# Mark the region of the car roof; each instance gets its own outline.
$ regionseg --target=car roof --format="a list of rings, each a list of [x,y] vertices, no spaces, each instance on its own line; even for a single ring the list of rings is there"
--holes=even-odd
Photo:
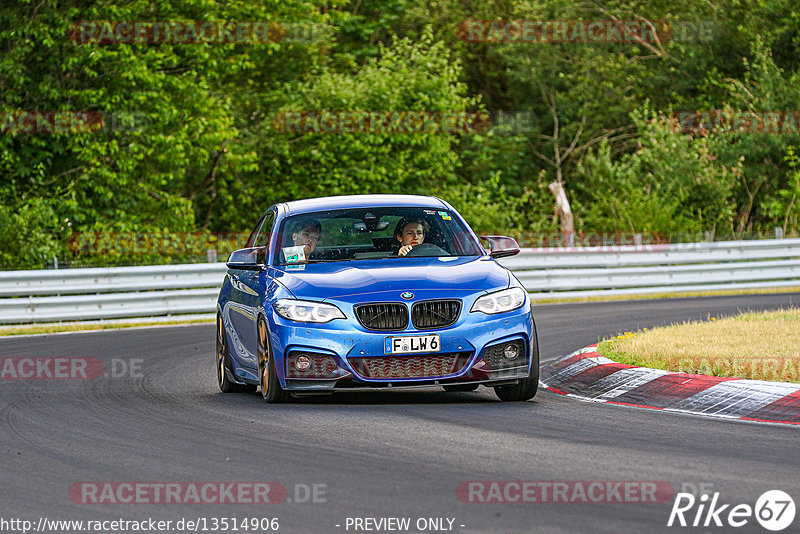
[[[358,195],[336,196],[315,198],[292,201],[283,203],[287,210],[286,216],[332,209],[366,208],[379,207],[417,207],[441,209],[451,209],[446,203],[436,197],[417,195],[400,195],[375,194],[371,195]]]

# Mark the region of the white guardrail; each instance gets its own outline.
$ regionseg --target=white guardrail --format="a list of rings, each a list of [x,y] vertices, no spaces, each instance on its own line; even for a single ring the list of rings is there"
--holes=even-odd
[[[662,293],[726,289],[800,286],[800,239],[778,239],[773,240],[630,246],[610,246],[534,249],[523,249],[519,255],[498,260],[512,270],[537,302],[561,298],[612,295]],[[186,314],[210,314],[214,312],[216,299],[226,268],[224,263],[205,264],[0,272],[0,324],[13,324],[142,317],[169,317]]]

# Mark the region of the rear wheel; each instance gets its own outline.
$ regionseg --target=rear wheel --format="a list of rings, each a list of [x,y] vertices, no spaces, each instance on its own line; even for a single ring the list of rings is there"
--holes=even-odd
[[[221,317],[218,314],[216,324],[216,368],[219,390],[224,393],[241,392],[251,393],[256,391],[257,387],[249,384],[237,384],[229,379],[226,370],[230,370],[227,338]]]
[[[444,391],[451,392],[469,392],[474,391],[478,388],[479,384],[455,384],[453,385],[447,385],[443,386]]]
[[[501,401],[517,402],[529,400],[535,396],[538,390],[539,372],[539,360],[538,337],[535,324],[532,319],[533,325],[533,336],[531,341],[532,347],[532,359],[530,372],[528,378],[520,379],[518,384],[511,386],[502,386],[494,387],[495,393]]]
[[[286,390],[282,389],[275,369],[274,361],[268,339],[266,324],[263,318],[259,318],[257,332],[258,330],[258,356],[260,384],[263,398],[270,403],[286,402],[289,398],[289,394]]]

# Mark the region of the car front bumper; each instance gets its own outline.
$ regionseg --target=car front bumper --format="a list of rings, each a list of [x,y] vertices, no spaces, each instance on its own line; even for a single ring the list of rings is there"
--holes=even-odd
[[[274,314],[270,326],[273,357],[282,387],[296,393],[318,393],[378,389],[462,385],[475,383],[489,386],[514,384],[521,378],[527,378],[530,374],[534,352],[532,341],[534,330],[530,306],[528,302],[520,309],[496,315],[488,315],[478,312],[467,312],[451,327],[421,331],[412,329],[399,332],[369,332],[359,325],[354,329],[352,322],[343,320],[322,324],[301,324],[286,321]],[[386,337],[439,334],[441,347],[438,352],[397,355],[383,354]],[[519,346],[519,356],[510,361],[502,357],[502,348],[509,343]],[[299,357],[304,357],[309,368],[299,371],[296,364]]]

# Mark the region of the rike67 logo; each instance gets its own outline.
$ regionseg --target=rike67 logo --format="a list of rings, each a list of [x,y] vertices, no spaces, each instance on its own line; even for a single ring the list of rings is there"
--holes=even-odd
[[[765,529],[775,532],[784,530],[793,523],[796,511],[795,504],[791,496],[780,490],[771,490],[762,494],[756,501],[754,507],[747,504],[738,504],[734,506],[720,502],[720,493],[704,494],[697,497],[693,494],[681,492],[677,494],[666,526],[718,527],[727,526],[737,528],[751,523],[753,518]]]

